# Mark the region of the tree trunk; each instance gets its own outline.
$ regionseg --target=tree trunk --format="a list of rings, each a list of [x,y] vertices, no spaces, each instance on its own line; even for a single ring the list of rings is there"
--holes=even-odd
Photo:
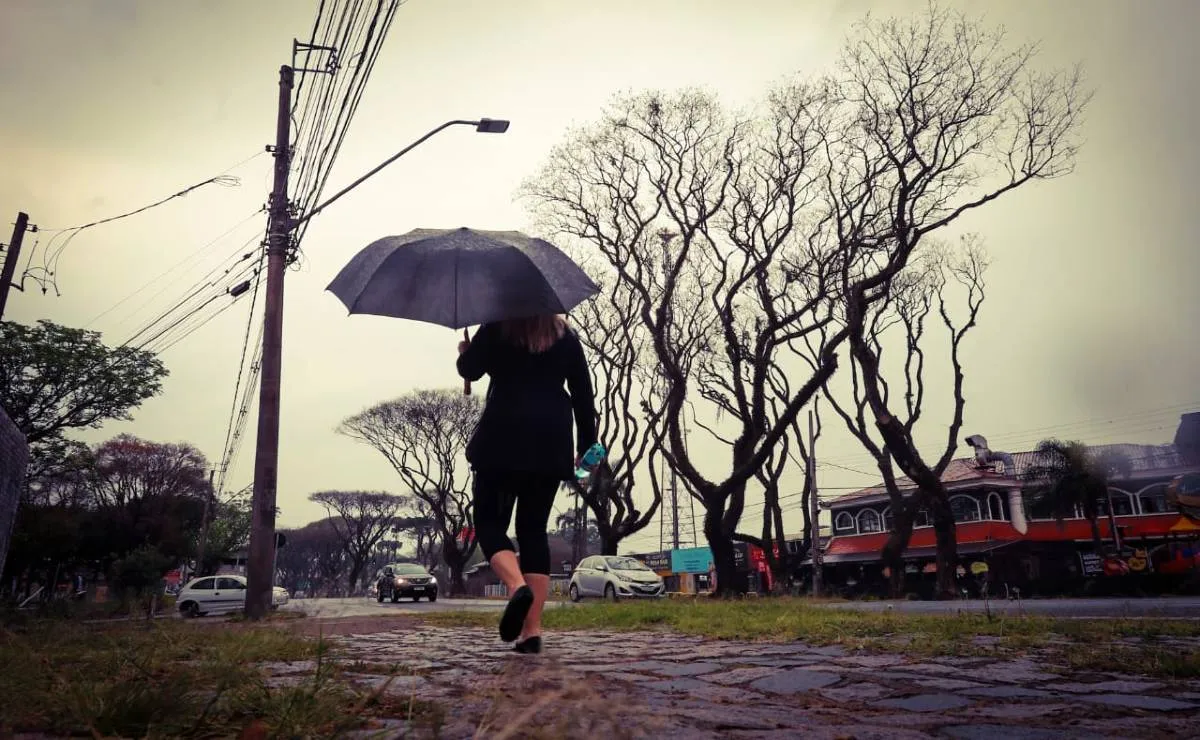
[[[616,556],[617,554],[619,543],[621,538],[611,534],[608,537],[602,536],[601,545],[601,554],[607,556]]]
[[[737,585],[734,549],[734,544],[731,534],[725,532],[723,524],[723,506],[707,505],[704,522],[705,534],[712,552],[716,573],[717,587],[713,592],[713,597],[727,597],[741,594],[745,589],[745,584]]]
[[[354,595],[358,586],[359,579],[365,565],[365,562],[360,562],[356,559],[352,564],[349,574],[348,585],[349,590],[348,595]]]
[[[889,582],[889,595],[894,599],[904,598],[906,578],[903,554],[910,540],[913,526],[913,514],[909,506],[902,501],[898,506],[894,500],[892,505],[893,517],[893,525],[881,554],[884,564],[890,569]]]
[[[443,545],[443,559],[450,573],[451,579],[450,596],[464,595],[466,591],[463,573],[465,561],[462,551],[458,548],[457,543],[448,538],[444,538]]]
[[[1098,517],[1093,515],[1088,519],[1091,530],[1094,545],[1097,555],[1099,555],[1103,548],[1103,539],[1099,525]]]
[[[938,496],[927,496],[926,506],[930,511],[935,531],[937,555],[936,559],[937,569],[937,589],[939,598],[952,599],[958,597],[957,578],[957,555],[956,524],[948,500],[944,494]]]

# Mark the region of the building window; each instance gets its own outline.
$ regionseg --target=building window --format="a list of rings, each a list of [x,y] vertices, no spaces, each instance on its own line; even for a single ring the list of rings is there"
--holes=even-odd
[[[1146,514],[1167,513],[1168,509],[1166,496],[1168,487],[1167,483],[1158,483],[1147,487],[1138,492],[1138,499],[1140,506],[1140,513]]]
[[[879,514],[874,509],[865,509],[858,513],[858,529],[859,533],[873,533],[882,531],[882,526]]]
[[[922,508],[918,510],[914,516],[914,528],[919,527],[926,527],[931,526],[931,519],[928,511]]]
[[[894,527],[894,519],[891,507],[889,506],[883,510],[881,517],[884,531],[892,531]]]
[[[834,528],[836,533],[849,534],[854,533],[856,529],[854,517],[847,512],[841,512],[836,516]]]
[[[970,496],[962,495],[950,497],[950,507],[956,522],[963,522],[978,521],[982,519],[979,502]]]
[[[988,518],[993,521],[1005,521],[1004,508],[1002,497],[997,493],[991,492],[987,498]]]
[[[1111,486],[1108,490],[1108,496],[1101,499],[1098,503],[1098,508],[1104,515],[1108,514],[1109,499],[1111,501],[1114,516],[1129,516],[1134,514],[1136,510],[1133,496],[1129,493],[1125,491]]]

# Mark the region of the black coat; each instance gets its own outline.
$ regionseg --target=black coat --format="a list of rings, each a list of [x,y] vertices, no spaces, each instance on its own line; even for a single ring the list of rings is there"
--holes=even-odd
[[[474,468],[542,473],[566,480],[573,478],[575,458],[596,442],[596,415],[592,385],[582,346],[577,336],[570,330],[545,352],[535,354],[506,340],[496,324],[486,324],[479,329],[469,346],[458,358],[457,370],[464,379],[477,382],[486,373],[490,380],[485,407],[478,426],[467,448],[467,459]],[[576,434],[572,446],[572,415]]]

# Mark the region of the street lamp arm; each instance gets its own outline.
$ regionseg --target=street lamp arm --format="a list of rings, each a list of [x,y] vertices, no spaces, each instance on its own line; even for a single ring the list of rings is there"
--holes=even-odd
[[[407,153],[435,135],[452,126],[459,125],[470,125],[478,128],[482,125],[483,121],[459,120],[453,120],[442,124],[427,133],[350,184],[299,218],[293,219],[289,225],[289,231],[294,230],[311,219],[327,207]]]

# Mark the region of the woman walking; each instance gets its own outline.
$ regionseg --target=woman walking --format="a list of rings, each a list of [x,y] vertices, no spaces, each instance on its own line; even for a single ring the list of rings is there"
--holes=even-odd
[[[498,627],[502,641],[517,641],[514,650],[523,653],[541,652],[541,615],[549,588],[550,558],[547,528],[555,495],[562,481],[572,478],[579,458],[596,440],[596,416],[593,390],[582,346],[561,315],[546,315],[483,325],[472,340],[459,343],[458,373],[468,381],[478,381],[485,373],[491,377],[485,407],[475,433],[467,447],[467,458],[474,471],[474,515],[476,535],[484,554],[511,594]],[[507,532],[515,509],[519,561]],[[572,415],[576,434],[572,446]]]

